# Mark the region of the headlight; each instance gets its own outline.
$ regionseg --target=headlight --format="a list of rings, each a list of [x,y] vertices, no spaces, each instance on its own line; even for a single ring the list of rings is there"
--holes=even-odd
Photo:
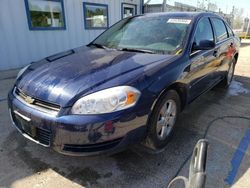
[[[140,96],[140,91],[130,86],[117,86],[119,87],[115,87],[99,91],[83,97],[78,100],[73,106],[71,110],[72,114],[101,114],[113,112],[129,108],[135,105],[138,100]]]
[[[30,64],[26,66],[19,71],[17,75],[16,80],[25,72],[30,65]]]

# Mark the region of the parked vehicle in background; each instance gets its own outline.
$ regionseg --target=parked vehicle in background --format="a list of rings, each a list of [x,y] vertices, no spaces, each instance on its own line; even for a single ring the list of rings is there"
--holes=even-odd
[[[240,42],[226,22],[220,17],[211,13],[192,13],[167,13],[149,14],[131,17],[122,20],[107,30],[88,45],[48,57],[40,61],[31,64],[20,71],[15,84],[8,97],[10,115],[16,128],[27,138],[46,147],[52,147],[58,152],[69,155],[91,155],[109,152],[117,152],[132,144],[140,142],[155,150],[162,150],[169,141],[176,125],[176,119],[184,107],[202,94],[221,82],[225,87],[229,86],[232,80],[236,63],[238,58]]]
[[[238,36],[240,40],[245,39],[249,39],[250,37],[250,35],[247,34],[247,32],[243,32],[242,29],[237,29],[239,30],[233,30],[233,32],[234,32],[236,36]]]

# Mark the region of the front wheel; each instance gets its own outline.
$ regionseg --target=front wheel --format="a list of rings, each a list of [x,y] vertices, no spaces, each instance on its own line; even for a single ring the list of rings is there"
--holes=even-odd
[[[164,148],[169,141],[173,133],[174,127],[175,129],[176,120],[180,111],[180,99],[178,93],[174,90],[169,90],[161,97],[160,98],[156,104],[152,113],[149,120],[149,128],[148,135],[146,139],[146,145],[152,149],[156,150],[160,150]]]

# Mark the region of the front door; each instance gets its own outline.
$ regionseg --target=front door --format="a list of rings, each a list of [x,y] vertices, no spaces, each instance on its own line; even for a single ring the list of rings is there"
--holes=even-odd
[[[218,60],[217,54],[215,53],[215,49],[210,49],[212,50],[204,50],[192,51],[190,55],[190,64],[191,62],[190,70],[187,76],[189,79],[189,87],[190,85],[189,94],[189,101],[193,100],[195,98],[201,94],[209,88],[214,84],[213,74],[216,70],[219,63]],[[211,23],[209,19],[210,18],[204,17],[199,20],[199,21],[197,25],[194,37],[193,44],[194,45],[199,45],[200,42],[206,40],[215,41]]]

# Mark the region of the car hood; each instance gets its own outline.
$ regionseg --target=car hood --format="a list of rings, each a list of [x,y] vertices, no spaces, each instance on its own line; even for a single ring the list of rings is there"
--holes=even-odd
[[[86,47],[83,47],[73,50],[72,53],[60,58],[60,56],[60,54],[54,57],[59,57],[51,61],[52,58],[48,58],[32,64],[18,80],[16,86],[28,95],[41,100],[57,104],[63,107],[67,105],[68,101],[80,93],[86,92],[90,89],[107,81],[115,78],[121,75],[155,62],[169,59],[174,56],[129,52]]]

